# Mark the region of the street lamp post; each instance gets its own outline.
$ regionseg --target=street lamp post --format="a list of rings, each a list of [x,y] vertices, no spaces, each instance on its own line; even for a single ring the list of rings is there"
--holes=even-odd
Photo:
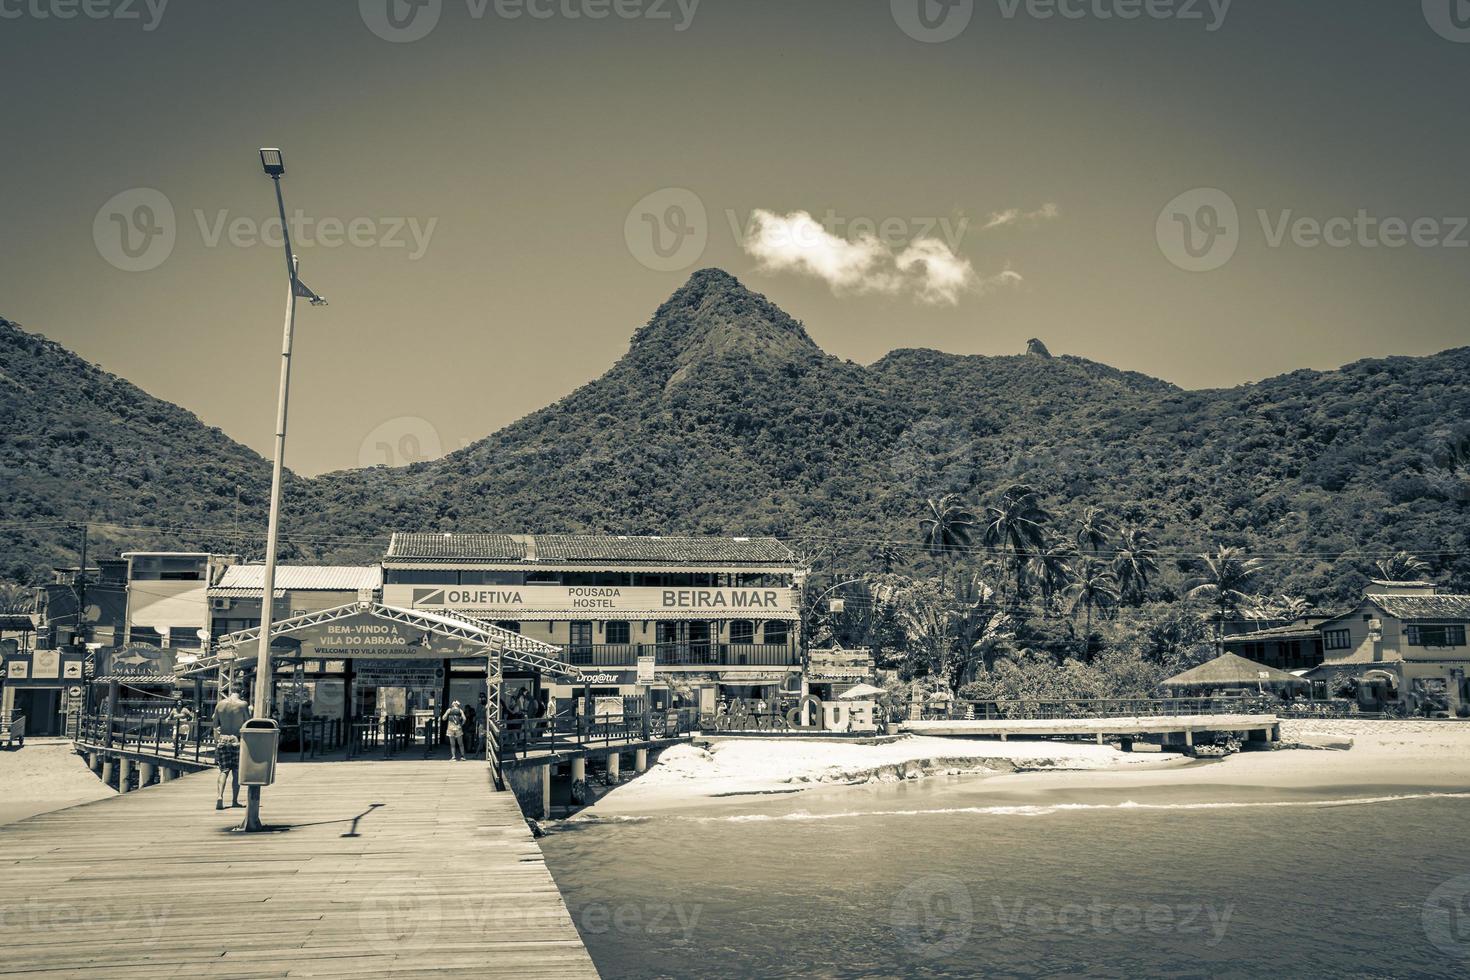
[[[285,443],[287,427],[289,383],[296,302],[298,297],[306,297],[313,306],[326,305],[326,301],[299,280],[299,262],[292,249],[281,184],[285,169],[282,152],[276,148],[262,148],[259,152],[264,171],[273,181],[279,212],[288,278],[288,293],[284,327],[265,560],[262,588],[262,614],[257,653],[253,714],[256,719],[269,719],[271,684],[273,677],[270,654],[271,634],[273,626],[273,597],[278,548],[278,537]],[[261,786],[247,786],[247,811],[242,830],[255,831],[262,829],[260,821]]]

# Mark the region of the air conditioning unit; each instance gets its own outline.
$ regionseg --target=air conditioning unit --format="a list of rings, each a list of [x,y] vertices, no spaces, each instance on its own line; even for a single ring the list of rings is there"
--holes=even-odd
[[[211,600],[211,609],[218,611],[226,611],[230,609],[233,601],[229,598],[218,597]]]

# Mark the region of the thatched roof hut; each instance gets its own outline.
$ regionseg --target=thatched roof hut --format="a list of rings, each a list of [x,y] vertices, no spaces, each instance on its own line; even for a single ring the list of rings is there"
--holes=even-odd
[[[1215,659],[1163,681],[1161,686],[1173,693],[1202,693],[1221,690],[1238,689],[1254,690],[1260,687],[1283,693],[1310,690],[1310,683],[1291,674],[1250,660],[1232,653],[1227,653]]]

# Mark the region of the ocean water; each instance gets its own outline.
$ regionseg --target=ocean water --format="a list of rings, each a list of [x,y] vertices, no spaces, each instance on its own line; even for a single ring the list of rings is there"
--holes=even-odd
[[[609,978],[834,976],[1401,977],[1470,975],[1470,795],[1372,786],[1296,792],[1242,787],[1152,787],[997,797],[981,778],[967,777],[751,798],[636,817],[565,822],[541,843],[598,969]]]

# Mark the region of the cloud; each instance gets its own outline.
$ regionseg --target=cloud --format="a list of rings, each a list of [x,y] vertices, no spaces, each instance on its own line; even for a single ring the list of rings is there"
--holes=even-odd
[[[1033,224],[1059,217],[1059,207],[1054,203],[1049,202],[1044,204],[1037,210],[1026,212],[1018,208],[1014,208],[994,213],[982,229],[987,230],[1004,227]]]
[[[849,240],[832,234],[805,210],[783,215],[761,209],[754,211],[741,247],[758,261],[762,272],[795,272],[824,280],[836,294],[851,293],[909,294],[922,303],[955,306],[964,293],[981,293],[1020,281],[1020,275],[1008,270],[982,281],[969,261],[944,242],[932,237],[919,237],[900,247],[891,247],[872,234],[860,234]]]

